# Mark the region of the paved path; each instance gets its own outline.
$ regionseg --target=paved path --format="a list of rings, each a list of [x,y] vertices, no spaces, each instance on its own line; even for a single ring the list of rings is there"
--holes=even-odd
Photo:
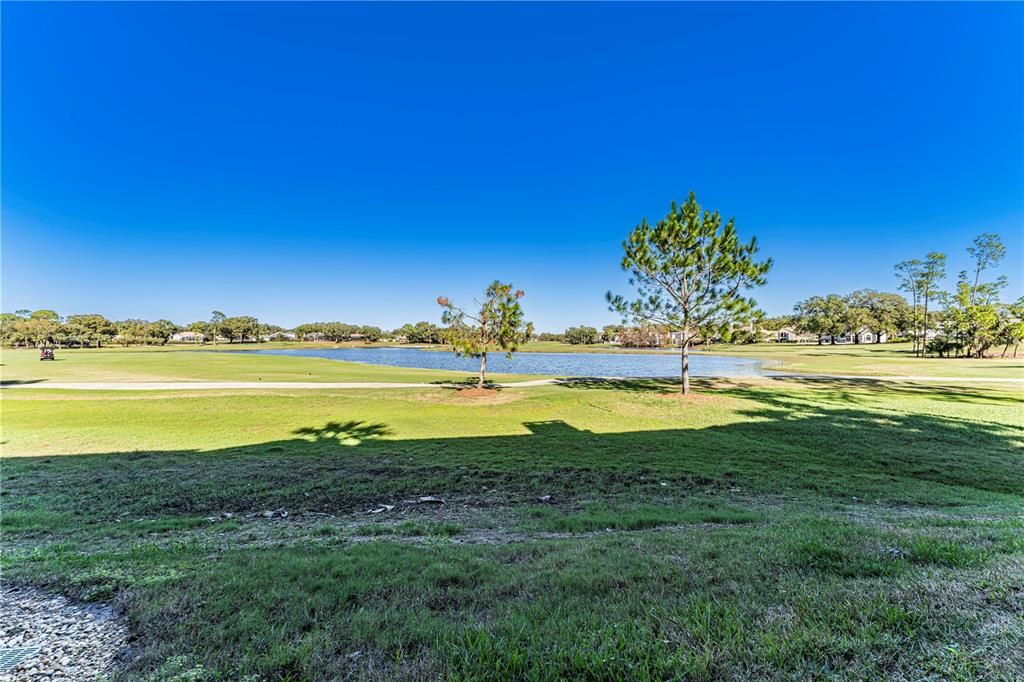
[[[128,391],[175,390],[231,390],[276,389],[302,390],[345,389],[441,388],[467,388],[466,384],[434,383],[366,382],[279,382],[247,381],[173,381],[151,382],[61,382],[40,381],[31,383],[1,383],[0,389],[50,389]],[[952,384],[999,383],[1024,384],[1024,378],[976,378],[921,376],[876,376],[805,374],[775,374],[765,378],[776,380],[816,380],[827,381],[936,382]],[[625,377],[605,377],[601,378],[559,379],[544,379],[492,384],[500,388],[532,387],[577,382],[627,381],[644,379]]]
[[[174,381],[152,382],[60,382],[40,381],[32,383],[3,383],[0,387],[4,389],[55,389],[133,391],[172,390],[293,389],[371,389],[394,388],[467,388],[467,384],[429,383],[374,382],[305,382],[221,381]],[[539,386],[557,383],[557,379],[539,379],[530,381],[490,384],[502,388]]]

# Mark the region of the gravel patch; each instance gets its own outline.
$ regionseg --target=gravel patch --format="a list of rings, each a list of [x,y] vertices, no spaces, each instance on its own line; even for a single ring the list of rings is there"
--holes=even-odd
[[[2,586],[0,590],[0,650],[34,648],[38,647],[38,651],[21,660],[14,669],[0,673],[0,682],[28,681],[71,682],[106,679],[115,669],[117,657],[125,649],[128,638],[128,628],[109,606],[84,605],[75,603],[63,597],[28,588]]]

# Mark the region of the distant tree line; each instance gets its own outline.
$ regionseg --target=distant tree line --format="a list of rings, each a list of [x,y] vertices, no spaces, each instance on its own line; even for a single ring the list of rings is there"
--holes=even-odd
[[[379,327],[363,325],[356,325],[339,322],[314,322],[297,325],[293,330],[298,340],[320,340],[336,342],[348,341],[354,338],[372,342],[379,341],[385,334]]]
[[[253,316],[229,316],[220,311],[213,311],[209,320],[180,325],[165,319],[150,321],[139,319],[113,321],[100,314],[80,314],[63,317],[54,310],[19,311],[0,314],[0,343],[5,346],[30,346],[85,347],[98,348],[109,345],[165,345],[174,341],[176,335],[184,334],[188,343],[216,344],[221,343],[249,343],[270,341],[320,341],[336,343],[358,340],[373,342],[384,340],[397,343],[424,344],[446,344],[446,331],[441,327],[425,321],[404,325],[388,333],[377,326],[352,324],[341,322],[313,322],[300,324],[291,329],[263,322]]]
[[[44,309],[33,311],[23,310],[0,314],[0,342],[6,346],[62,346],[101,347],[115,342],[125,345],[137,344],[154,345],[165,345],[180,328],[168,320],[147,321],[135,319],[112,321],[99,314],[77,314],[62,318],[56,311]]]
[[[180,333],[191,332],[190,343],[250,343],[271,340],[303,340],[309,338],[338,342],[357,338],[373,342],[380,340],[385,335],[379,327],[354,325],[337,322],[299,324],[290,335],[284,327],[262,322],[252,315],[230,316],[214,310],[209,320],[180,325],[164,319],[153,321],[138,319],[112,321],[99,314],[80,314],[63,317],[53,310],[19,311],[0,314],[0,343],[7,346],[101,347],[105,345],[164,345],[170,342]]]
[[[994,348],[1002,347],[1001,353],[1004,357],[1012,346],[1014,357],[1024,336],[1024,297],[1008,303],[1000,301],[1000,294],[1007,284],[1005,275],[986,282],[985,275],[1003,259],[1006,250],[997,234],[987,233],[978,236],[967,250],[974,262],[972,270],[960,272],[953,291],[942,290],[941,284],[946,277],[946,254],[931,251],[924,258],[904,261],[895,266],[899,289],[908,296],[865,289],[846,295],[831,294],[811,297],[796,304],[793,316],[772,319],[768,328],[779,329],[790,326],[800,332],[816,336],[819,343],[834,344],[849,333],[854,343],[860,343],[865,332],[872,332],[874,344],[880,342],[883,334],[890,340],[905,339],[911,341],[914,353],[919,356],[935,355],[941,357],[983,357]]]
[[[392,332],[391,337],[396,341],[414,344],[441,344],[445,343],[445,332],[443,328],[425,321],[421,321],[413,324],[406,324]]]

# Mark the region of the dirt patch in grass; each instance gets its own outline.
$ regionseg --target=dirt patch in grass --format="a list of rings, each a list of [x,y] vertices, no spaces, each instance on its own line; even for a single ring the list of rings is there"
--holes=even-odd
[[[493,397],[500,394],[499,390],[487,388],[466,388],[464,389],[458,389],[456,395],[466,398],[489,397]]]
[[[526,397],[524,392],[518,391],[512,392],[505,390],[482,388],[464,388],[455,390],[447,389],[419,393],[414,396],[410,396],[413,400],[441,404],[459,404],[488,405],[503,404],[517,401]]]

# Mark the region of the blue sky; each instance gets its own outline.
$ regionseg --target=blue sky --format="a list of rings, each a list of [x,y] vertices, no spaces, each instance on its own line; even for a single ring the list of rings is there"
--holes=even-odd
[[[770,314],[789,312],[794,302],[811,294],[894,287],[892,264],[936,249],[949,253],[952,274],[967,265],[965,249],[979,231],[1000,232],[1010,252],[1001,269],[1012,281],[1008,297],[1021,295],[1024,264],[1024,6],[1017,4],[278,4],[4,4],[2,19],[2,306],[193,321],[216,309],[284,324],[334,319],[392,327],[407,321],[438,318],[437,294],[464,301],[497,277],[526,290],[527,312],[541,330],[617,321],[603,303],[605,290],[628,291],[619,263],[622,239],[641,217],[656,218],[692,188],[703,205],[735,217],[741,236],[755,235],[776,266],[756,298]]]

